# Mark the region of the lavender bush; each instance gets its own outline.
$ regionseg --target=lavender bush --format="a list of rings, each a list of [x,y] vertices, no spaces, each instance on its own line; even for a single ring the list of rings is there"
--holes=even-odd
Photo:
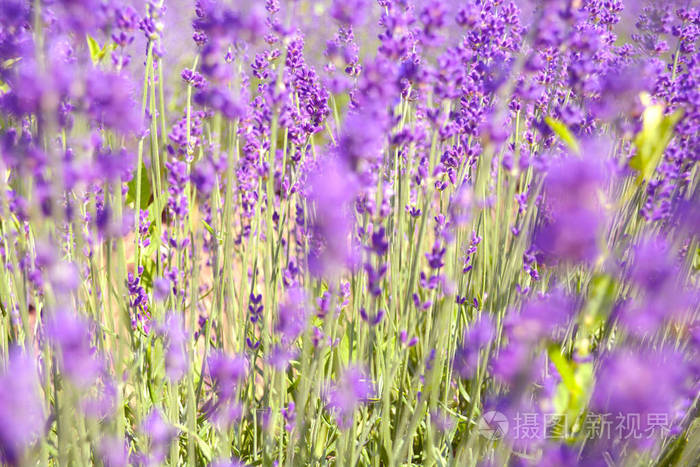
[[[398,466],[402,465],[683,466],[700,462],[700,174],[700,8],[697,1],[589,0],[195,0],[1,0],[0,11],[0,459],[7,465],[275,465]]]

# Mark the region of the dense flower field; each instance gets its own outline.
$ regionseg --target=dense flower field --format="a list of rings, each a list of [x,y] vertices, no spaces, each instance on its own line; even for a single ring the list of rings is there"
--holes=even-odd
[[[86,0],[0,0],[0,460],[7,465],[438,466],[687,466],[700,462],[700,3],[695,0]]]

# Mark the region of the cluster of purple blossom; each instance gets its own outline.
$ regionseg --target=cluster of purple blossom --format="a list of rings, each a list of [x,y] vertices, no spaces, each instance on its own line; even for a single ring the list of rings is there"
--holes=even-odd
[[[0,15],[0,460],[7,465],[404,465],[691,465],[700,459],[700,77],[700,5],[697,0],[674,0],[664,5],[650,0],[272,0],[230,3],[223,0],[1,0]],[[478,432],[487,412],[513,421],[528,413],[527,436],[514,429],[493,440]],[[592,414],[614,414],[636,425],[595,437],[586,426]]]

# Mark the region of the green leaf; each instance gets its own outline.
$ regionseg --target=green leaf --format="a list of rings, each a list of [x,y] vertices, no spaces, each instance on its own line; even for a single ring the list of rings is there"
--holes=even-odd
[[[548,355],[554,364],[562,379],[562,381],[572,396],[578,397],[582,392],[581,388],[576,380],[574,370],[569,362],[561,353],[559,346],[555,344],[553,344],[548,347]]]
[[[8,68],[12,67],[15,64],[22,60],[22,57],[15,57],[6,60],[2,62],[2,68]]]
[[[587,394],[589,390],[592,386],[594,381],[594,374],[593,367],[592,363],[588,362],[587,363],[579,364],[576,370],[575,374],[575,378],[576,382],[581,389],[584,394]]]
[[[150,206],[151,202],[152,189],[148,175],[148,171],[142,162],[141,171],[141,196],[139,209],[144,210]],[[136,200],[136,186],[137,172],[135,172],[133,178],[128,184],[128,192],[126,198],[127,204],[132,204],[136,208],[135,204]]]
[[[659,104],[650,104],[650,98],[643,96],[642,100],[648,103],[643,115],[643,128],[636,136],[634,142],[636,149],[636,153],[629,163],[630,167],[638,172],[637,183],[641,184],[642,180],[649,180],[655,171],[666,148],[672,139],[674,127],[684,115],[680,109],[669,115],[664,115],[664,107]]]
[[[563,141],[572,149],[575,153],[580,154],[580,146],[577,140],[573,134],[564,123],[558,120],[551,117],[546,117],[545,120],[547,124],[559,137]]]
[[[95,39],[89,35],[86,35],[86,38],[91,58],[94,65],[98,64],[104,55],[104,51],[103,50]]]
[[[196,441],[201,451],[202,456],[208,461],[212,459],[212,455],[211,448],[207,442],[203,439],[202,439],[198,433],[192,431],[186,426],[176,422],[172,422],[173,426],[182,432],[188,435],[193,437]]]
[[[216,234],[213,228],[204,220],[202,220],[202,222],[205,228],[212,236],[216,237]]]
[[[588,299],[581,321],[582,328],[589,334],[593,333],[609,316],[616,296],[617,287],[617,283],[613,277],[607,274],[596,274],[590,282]]]
[[[156,269],[156,263],[152,260],[148,258],[144,258],[142,262],[142,266],[144,267],[143,273],[141,277],[141,283],[145,288],[147,290],[152,290],[154,276]]]
[[[567,413],[570,401],[569,391],[563,383],[560,383],[557,387],[555,391],[552,402],[555,413],[559,414],[563,414]]]
[[[345,333],[343,337],[340,342],[339,346],[337,348],[338,355],[340,359],[340,361],[344,364],[350,360],[350,351],[351,353],[350,344],[349,333]]]
[[[565,358],[562,354],[558,344],[551,344],[548,348],[548,354],[555,366],[563,381],[557,386],[556,391],[552,399],[554,410],[559,414],[566,414],[568,420],[567,424],[573,423],[583,410],[588,400],[594,379],[594,375],[592,363],[582,363],[578,364]]]

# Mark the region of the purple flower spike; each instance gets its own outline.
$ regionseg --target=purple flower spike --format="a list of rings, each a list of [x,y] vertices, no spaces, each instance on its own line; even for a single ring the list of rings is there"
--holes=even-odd
[[[596,383],[591,402],[592,408],[602,414],[620,414],[625,417],[632,415],[637,417],[638,425],[629,424],[617,433],[621,438],[630,440],[641,447],[650,447],[656,437],[667,434],[662,430],[669,430],[674,420],[678,404],[690,394],[690,376],[686,362],[678,352],[662,349],[655,351],[640,349],[621,349],[604,358],[596,377]],[[653,436],[635,437],[631,430],[649,434],[653,432]],[[653,419],[658,420],[663,418],[666,424],[660,425],[654,423]]]
[[[57,312],[47,324],[47,334],[52,343],[61,352],[61,370],[75,385],[82,388],[92,385],[98,376],[103,365],[96,356],[94,348],[91,347],[90,340],[91,333],[89,323],[74,313],[62,310]]]
[[[0,377],[0,459],[7,465],[19,465],[23,457],[25,449],[43,433],[45,419],[43,405],[39,391],[40,387],[36,364],[36,360],[23,353],[18,349],[12,349],[9,354],[5,370]]]
[[[340,429],[346,429],[350,427],[353,421],[353,413],[361,404],[366,402],[374,393],[372,382],[367,377],[363,371],[357,367],[353,366],[347,368],[337,382],[331,386],[327,399],[327,407],[336,414]]]
[[[360,25],[365,21],[367,10],[371,8],[369,0],[333,0],[330,11],[330,16],[344,26]]]
[[[166,422],[161,413],[158,409],[152,409],[143,422],[141,428],[148,435],[150,442],[148,457],[148,463],[162,463],[168,452],[170,445],[175,437],[177,436],[178,432],[173,426]]]
[[[312,175],[309,186],[311,190],[310,197],[315,203],[316,215],[312,222],[311,229],[313,236],[313,242],[309,258],[309,267],[316,276],[337,276],[347,265],[352,263],[351,250],[348,245],[352,224],[349,211],[349,204],[356,192],[357,186],[351,173],[339,162],[333,160],[329,160],[324,163],[323,168]]]
[[[310,311],[306,291],[302,288],[292,288],[287,291],[286,300],[279,306],[278,318],[275,330],[282,335],[282,339],[286,342],[293,342],[303,333],[306,328]]]
[[[185,376],[189,367],[189,361],[187,351],[188,334],[185,329],[182,317],[178,312],[171,312],[166,315],[165,321],[162,326],[162,332],[166,339],[165,360],[166,374],[171,381],[179,381]]]
[[[138,131],[141,124],[138,117],[139,113],[133,99],[133,86],[123,75],[93,71],[88,77],[86,88],[87,92],[86,97],[88,112],[92,118],[104,126],[126,134],[134,133]]]
[[[494,324],[491,318],[484,313],[465,333],[462,345],[456,351],[453,364],[455,370],[462,378],[469,379],[473,377],[477,369],[479,359],[480,351],[488,345],[494,337],[495,333]]]

